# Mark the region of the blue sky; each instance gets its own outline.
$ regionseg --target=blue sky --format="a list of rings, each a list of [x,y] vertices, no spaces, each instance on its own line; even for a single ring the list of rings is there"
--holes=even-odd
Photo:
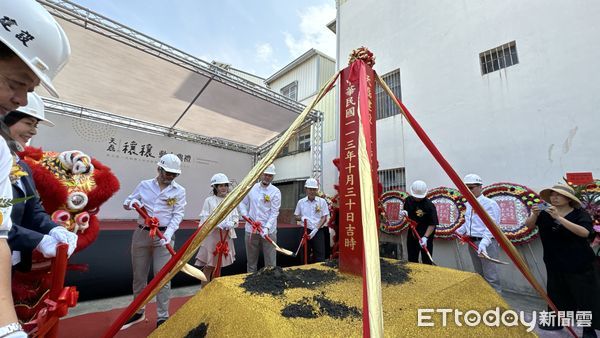
[[[261,0],[257,1],[227,0],[211,1],[189,0],[73,0],[72,1],[127,26],[209,62],[215,60],[231,64],[234,67],[266,78],[311,48],[315,48],[332,57],[335,57],[335,35],[324,26],[335,18],[335,0]]]

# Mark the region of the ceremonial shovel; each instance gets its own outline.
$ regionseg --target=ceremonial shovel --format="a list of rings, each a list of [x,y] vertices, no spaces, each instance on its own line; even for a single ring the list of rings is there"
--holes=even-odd
[[[165,239],[161,231],[158,229],[159,223],[158,219],[155,217],[150,217],[145,209],[141,208],[138,204],[134,203],[133,202],[133,206],[140,215],[144,219],[145,225],[150,228],[150,236],[153,237],[156,235],[161,239]],[[200,270],[186,263],[181,270],[182,271],[187,274],[202,281],[207,281],[205,274]],[[171,243],[166,243],[166,247],[169,252],[172,256],[175,256],[175,252],[170,244]]]
[[[476,253],[478,251],[478,247],[474,244],[468,236],[462,236],[459,234],[455,232],[454,235],[461,241],[468,244]],[[499,264],[508,265],[509,263],[498,260],[488,256],[487,254],[482,252],[483,253],[479,254],[480,256],[494,263]]]
[[[275,247],[276,251],[277,251],[288,256],[294,256],[294,253],[289,250],[280,247],[267,235],[265,235],[264,238]],[[247,216],[243,216],[244,221],[245,220],[252,225],[254,229],[256,229],[260,227],[260,223],[254,221],[248,217]]]
[[[420,245],[424,252],[425,252],[432,263],[432,264],[437,266],[433,260],[433,259],[426,245],[421,245],[421,237],[416,229],[416,222],[410,219],[406,216],[405,216],[409,222],[409,226],[411,229],[414,235],[419,242]]]

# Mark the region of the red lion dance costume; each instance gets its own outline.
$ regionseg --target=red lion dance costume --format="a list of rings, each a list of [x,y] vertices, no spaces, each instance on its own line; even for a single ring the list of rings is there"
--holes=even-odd
[[[38,193],[44,208],[54,221],[78,235],[77,247],[75,253],[84,249],[96,240],[99,232],[99,221],[97,215],[100,206],[119,190],[119,181],[107,166],[79,151],[66,151],[61,153],[51,152],[45,152],[38,148],[28,147],[20,155],[21,159],[27,163],[31,168]],[[44,301],[47,297],[51,282],[50,266],[51,260],[45,258],[35,250],[33,254],[31,273],[14,272],[12,281],[15,306],[19,320],[24,323],[31,321],[44,306]]]

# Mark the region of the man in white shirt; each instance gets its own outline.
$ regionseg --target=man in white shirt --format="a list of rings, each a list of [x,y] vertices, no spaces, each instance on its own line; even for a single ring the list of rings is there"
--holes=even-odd
[[[312,252],[314,261],[319,262],[325,261],[326,257],[325,243],[329,241],[329,234],[328,229],[325,225],[329,215],[329,209],[327,203],[323,198],[316,196],[318,192],[318,184],[317,180],[313,178],[308,178],[305,183],[305,190],[306,196],[298,201],[294,214],[297,221],[301,222],[302,227],[306,219],[309,235],[309,247]]]
[[[492,258],[497,259],[499,254],[499,245],[496,240],[480,218],[474,211],[471,205],[466,203],[465,223],[456,231],[461,235],[470,237],[471,241],[478,246],[478,251],[476,254],[473,250],[469,250],[475,271],[483,277],[498,293],[502,292],[496,264],[482,257],[482,252]],[[500,218],[500,207],[495,201],[483,195],[482,180],[477,174],[469,174],[464,177],[463,181],[476,198],[478,202],[496,223],[499,224]]]
[[[27,93],[32,91],[41,83],[53,96],[59,97],[52,83],[53,78],[57,75],[67,62],[71,51],[68,39],[64,31],[50,14],[40,4],[33,0],[0,0],[0,22],[3,26],[0,30],[0,116],[2,117],[21,106],[27,106]],[[17,320],[13,304],[10,285],[11,271],[10,250],[6,239],[11,226],[11,209],[8,202],[12,201],[12,187],[9,176],[13,164],[13,160],[4,138],[0,136],[0,197],[2,201],[0,227],[0,336],[13,338],[26,336]],[[0,123],[4,136],[7,134],[5,127]]]
[[[256,183],[245,197],[239,207],[240,214],[261,223],[261,229],[253,229],[253,226],[247,222],[245,226],[245,240],[247,263],[247,272],[251,273],[257,271],[257,266],[261,247],[263,252],[265,267],[269,266],[272,267],[276,266],[276,248],[264,238],[267,234],[275,243],[277,239],[277,220],[281,203],[281,191],[271,183],[276,173],[274,164],[271,164],[262,175],[259,183]]]
[[[144,225],[143,217],[138,217],[138,227],[133,233],[131,250],[133,273],[133,293],[136,298],[147,285],[149,270],[152,265],[154,274],[158,273],[169,260],[171,256],[166,247],[167,242],[174,246],[174,234],[184,216],[184,208],[186,204],[186,190],[173,180],[181,173],[181,161],[175,154],[165,154],[158,163],[158,174],[156,178],[145,180],[139,183],[132,194],[127,197],[123,204],[124,208],[128,210],[133,209],[133,205],[143,206],[150,217],[156,217],[159,221],[159,229],[166,239],[151,238],[148,227]],[[169,318],[170,281],[159,292],[156,297],[157,301],[157,328]],[[143,321],[145,318],[143,307],[123,325],[122,330]]]

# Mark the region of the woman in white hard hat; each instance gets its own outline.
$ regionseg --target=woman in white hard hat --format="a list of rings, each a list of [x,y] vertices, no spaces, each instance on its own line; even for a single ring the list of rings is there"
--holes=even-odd
[[[25,201],[13,205],[11,216],[13,225],[9,233],[9,245],[13,254],[13,264],[18,270],[29,271],[31,267],[31,253],[35,248],[48,258],[56,256],[56,245],[61,242],[69,245],[68,255],[73,254],[77,244],[77,235],[69,231],[64,227],[56,224],[44,210],[37,195],[35,183],[32,176],[32,172],[27,164],[16,155],[10,177],[11,180],[14,198],[33,197]],[[37,134],[38,123],[42,123],[53,127],[53,123],[47,120],[44,113],[44,104],[37,94],[29,93],[28,98],[28,105],[10,113],[3,119],[9,129],[9,133],[19,147],[24,148],[32,137]]]
[[[537,224],[544,252],[543,257],[547,272],[547,293],[559,310],[567,312],[588,311],[591,322],[591,327],[584,327],[583,337],[596,337],[594,329],[600,329],[600,285],[594,263],[596,258],[588,241],[594,234],[592,218],[581,206],[581,202],[575,195],[574,189],[567,185],[558,184],[539,193],[542,199],[549,203],[543,203],[533,206],[531,214],[525,223],[529,228],[534,228]],[[559,329],[563,327],[557,322],[550,325],[539,325],[543,329]]]
[[[27,105],[27,93],[42,83],[52,95],[58,96],[52,84],[52,80],[65,65],[70,54],[70,45],[65,33],[52,16],[36,0],[0,0],[0,15],[2,27],[0,31],[0,117],[22,106]],[[0,233],[0,336],[27,337],[17,320],[12,301],[10,284],[11,268],[10,250],[6,239],[11,226],[10,214],[12,206],[6,205],[1,208]],[[12,158],[4,138],[0,138],[0,198],[5,201],[12,199],[12,187],[9,176],[12,165]]]
[[[422,247],[426,247],[430,254],[433,255],[433,241],[438,220],[437,211],[433,203],[426,197],[428,190],[426,183],[420,180],[413,182],[409,189],[410,195],[405,200],[402,213],[417,223],[416,230],[420,237],[420,241],[410,230],[407,236],[406,247],[407,245],[408,260],[411,262],[418,262],[419,258],[419,254],[421,254],[421,263],[431,265],[433,263]]]
[[[216,276],[220,275],[220,271],[216,270],[232,264],[235,260],[235,251],[233,239],[236,238],[235,227],[236,229],[240,218],[236,207],[232,212],[226,216],[222,222],[215,227],[202,243],[197,254],[195,265],[203,267],[203,272],[208,279],[200,284],[204,286],[212,280],[214,271]],[[230,182],[227,176],[221,173],[216,173],[211,179],[212,195],[206,198],[200,216],[200,225],[205,221],[229,193],[229,188]]]

